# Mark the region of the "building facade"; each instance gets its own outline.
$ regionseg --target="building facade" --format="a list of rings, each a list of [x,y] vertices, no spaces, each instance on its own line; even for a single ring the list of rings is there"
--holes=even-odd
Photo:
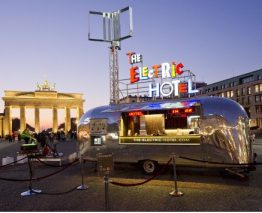
[[[199,92],[198,96],[217,96],[229,98],[237,102],[242,105],[251,119],[251,127],[257,127],[262,130],[262,69],[244,74],[237,76],[204,86],[204,87],[199,88]]]

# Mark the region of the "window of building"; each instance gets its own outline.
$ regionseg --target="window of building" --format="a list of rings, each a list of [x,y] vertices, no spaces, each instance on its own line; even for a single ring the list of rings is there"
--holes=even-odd
[[[247,104],[250,104],[251,102],[251,100],[252,96],[248,96],[247,99]]]
[[[240,84],[243,84],[248,83],[254,81],[254,76],[252,75],[253,76],[248,76],[240,79]]]
[[[246,88],[244,86],[242,89],[242,95],[245,95],[246,92]]]
[[[239,97],[240,95],[240,90],[238,89],[236,89],[236,97]]]
[[[262,111],[262,105],[256,105],[255,108],[255,112],[257,113],[261,113]]]
[[[259,84],[255,85],[255,92],[257,93],[262,91],[262,84]]]
[[[248,87],[247,90],[247,94],[250,95],[251,95],[251,87]]]
[[[229,87],[234,87],[235,86],[235,82],[230,82],[229,85]]]
[[[255,98],[255,102],[260,102],[261,100],[261,95],[256,95]]]
[[[226,97],[230,97],[229,92],[228,90],[226,93]]]
[[[234,94],[233,90],[229,90],[231,91],[227,91],[227,96],[228,98],[232,98],[234,95]]]
[[[242,97],[241,102],[241,104],[245,104],[245,97]]]

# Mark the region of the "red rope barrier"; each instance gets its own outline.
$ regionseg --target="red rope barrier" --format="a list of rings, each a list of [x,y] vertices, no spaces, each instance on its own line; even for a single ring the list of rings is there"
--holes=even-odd
[[[172,159],[171,157],[169,160],[163,168],[153,176],[148,179],[138,183],[122,183],[114,181],[110,181],[111,184],[124,187],[137,186],[142,185],[152,180],[158,176],[164,173],[169,165]]]
[[[179,158],[192,161],[204,163],[213,164],[229,165],[232,166],[247,166],[258,165],[262,165],[262,162],[250,163],[232,163],[220,162],[210,161],[195,159],[187,157],[178,156]]]
[[[70,166],[76,163],[76,161],[77,163],[79,159],[77,159],[71,163],[67,164],[67,166],[53,173],[40,177],[38,177],[30,179],[31,178],[27,179],[18,179],[10,178],[0,177],[0,180],[9,181],[19,182],[23,182],[35,180],[39,180],[50,177],[51,176],[52,176],[61,172],[68,168]]]
[[[54,175],[59,173],[63,171],[72,165],[79,161],[79,159],[76,159],[76,160],[66,165],[66,166],[59,170],[55,172],[48,175],[42,176],[43,177],[32,178],[32,180],[40,180],[46,178],[47,178]]]

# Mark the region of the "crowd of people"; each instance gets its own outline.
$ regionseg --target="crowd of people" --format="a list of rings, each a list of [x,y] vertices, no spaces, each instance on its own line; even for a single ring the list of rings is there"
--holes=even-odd
[[[26,129],[27,130],[23,130],[29,133],[25,133],[28,134],[29,134],[37,140],[38,142],[43,141],[43,138],[47,138],[45,139],[48,140],[52,142],[55,140],[59,141],[65,141],[68,139],[75,140],[77,137],[76,131],[74,131],[70,130],[66,135],[64,131],[60,130],[55,133],[44,130],[41,132],[40,133],[30,132]],[[10,135],[6,135],[5,138],[6,141],[13,142],[17,140],[18,141],[22,141],[20,140],[24,139],[25,143],[28,143],[29,141],[30,140],[26,138],[22,138],[20,133],[14,132]]]
[[[66,135],[64,131],[59,131],[55,133],[51,132],[45,130],[39,133],[32,132],[27,129],[26,129],[21,133],[15,133],[15,132],[11,135],[7,135],[5,139],[10,143],[15,141],[17,140],[25,143],[26,144],[36,143],[43,154],[44,155],[49,155],[50,153],[55,156],[59,154],[57,151],[56,147],[59,142],[62,142],[67,140],[68,139],[74,140],[77,138],[76,131],[72,131],[70,130]]]

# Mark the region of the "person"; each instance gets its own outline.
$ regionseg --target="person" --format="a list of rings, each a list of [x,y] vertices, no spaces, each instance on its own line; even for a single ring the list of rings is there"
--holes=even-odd
[[[46,142],[44,132],[42,132],[38,134],[38,138],[37,138],[40,144],[41,148],[44,148],[46,144]]]
[[[47,156],[48,155],[50,150],[48,145],[46,143],[45,146],[42,152],[43,157],[44,156]]]
[[[8,138],[9,143],[13,142],[12,141],[12,137],[9,133]]]
[[[20,143],[21,139],[21,134],[19,132],[18,136],[18,140]]]
[[[12,134],[12,141],[15,142],[15,138],[16,136],[14,131]]]

